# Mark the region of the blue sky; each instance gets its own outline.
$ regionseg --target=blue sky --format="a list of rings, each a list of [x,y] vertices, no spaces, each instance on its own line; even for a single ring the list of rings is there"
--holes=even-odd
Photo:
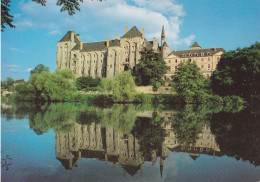
[[[166,37],[167,43],[171,46],[171,50],[177,49],[178,50],[187,49],[196,40],[202,48],[218,47],[222,47],[226,50],[233,50],[239,47],[243,47],[248,46],[260,40],[260,0],[252,0],[248,1],[242,0],[198,0],[194,1],[188,0],[107,0],[101,3],[97,1],[85,0],[81,7],[81,11],[76,13],[74,16],[70,16],[66,13],[59,13],[60,7],[56,5],[57,0],[48,0],[47,6],[43,7],[38,4],[28,0],[13,0],[11,7],[11,14],[15,16],[14,24],[16,25],[16,29],[7,28],[1,35],[1,80],[11,77],[15,79],[23,79],[28,80],[30,75],[30,70],[39,64],[43,64],[49,67],[51,71],[55,71],[57,41],[59,41],[68,30],[73,30],[80,35],[80,39],[84,42],[101,41],[106,39],[106,37],[114,38],[114,34],[117,33],[119,37],[123,35],[125,30],[125,25],[129,25],[129,29],[135,25],[140,29],[145,28],[145,37],[149,40],[155,37],[160,40],[162,25],[165,25]]]

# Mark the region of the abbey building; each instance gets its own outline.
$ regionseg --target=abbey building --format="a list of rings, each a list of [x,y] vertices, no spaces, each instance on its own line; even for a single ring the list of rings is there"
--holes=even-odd
[[[177,71],[177,65],[182,62],[189,60],[195,61],[201,69],[202,74],[209,77],[215,69],[218,62],[221,56],[225,51],[223,48],[214,48],[202,49],[196,42],[191,46],[189,50],[184,50],[178,51],[175,49],[172,53],[165,40],[164,26],[162,29],[161,38],[161,47],[156,37],[149,41],[145,39],[145,33],[143,28],[141,33],[135,25],[129,31],[127,25],[125,28],[125,33],[122,37],[118,38],[117,33],[112,41],[108,37],[105,41],[85,43],[80,39],[79,34],[75,35],[74,31],[68,31],[58,43],[56,59],[56,69],[71,69],[76,77],[85,76],[90,76],[94,78],[101,77],[113,77],[116,73],[128,70],[135,71],[143,50],[152,50],[155,52],[160,52],[164,61],[166,62],[169,69],[164,78],[167,80]]]

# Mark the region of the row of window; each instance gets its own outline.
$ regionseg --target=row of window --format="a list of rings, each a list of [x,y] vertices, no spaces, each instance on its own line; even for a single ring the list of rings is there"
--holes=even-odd
[[[205,55],[203,52],[199,54],[197,53],[195,53],[194,56],[203,56]],[[193,56],[190,52],[189,54],[187,54],[187,56],[192,57]],[[209,52],[207,52],[206,55],[209,56],[212,54]],[[186,55],[186,54],[182,54],[182,57],[186,57]]]
[[[183,63],[187,60],[184,59],[179,61],[181,62],[179,63]],[[194,58],[191,60],[196,61],[197,61],[197,58]],[[174,59],[176,60],[173,62],[178,63],[178,59]],[[211,61],[211,58],[210,57],[206,60]],[[171,63],[172,60],[168,60],[168,63]],[[220,57],[217,57],[218,62],[220,59]],[[204,61],[204,58],[201,58],[201,61]]]

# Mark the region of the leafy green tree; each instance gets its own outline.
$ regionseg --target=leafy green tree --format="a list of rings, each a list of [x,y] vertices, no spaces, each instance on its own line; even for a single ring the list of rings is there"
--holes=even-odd
[[[156,87],[156,88],[159,87],[164,84],[163,76],[167,71],[168,67],[167,67],[165,62],[162,58],[160,54],[161,53],[156,53],[152,51],[145,51],[147,52],[143,52],[141,58],[139,62],[136,66],[137,71],[136,72],[136,81],[137,85],[152,85]]]
[[[129,70],[124,72],[119,73],[113,78],[106,78],[101,81],[101,84],[105,92],[112,93],[112,94],[114,102],[126,102],[133,101],[135,98],[136,92],[135,88],[135,84],[134,79]]]
[[[187,103],[201,103],[206,102],[206,99],[208,95],[208,83],[209,83],[203,75],[199,72],[200,70],[196,63],[189,61],[187,61],[187,62],[179,64],[177,73],[173,77],[173,86],[175,90],[183,101]]]
[[[76,86],[78,90],[81,90],[85,88],[96,87],[100,86],[101,82],[101,79],[99,78],[93,79],[95,78],[89,77],[91,76],[86,77],[82,76],[84,77],[80,77],[76,79]]]
[[[230,51],[223,54],[220,61],[217,66],[217,68],[214,72],[211,78],[212,82],[212,89],[215,93],[223,96],[232,95],[237,95],[246,98],[250,97],[252,95],[260,95],[260,43],[256,41],[256,43],[250,46],[251,47],[246,47],[242,49],[238,48],[238,49],[234,51]]]
[[[1,29],[2,27],[1,31],[4,31],[5,27],[6,29],[5,24],[12,28],[15,28],[15,24],[14,26],[12,23],[14,17],[13,16],[9,14],[10,8],[9,10],[10,6],[11,0],[1,0]],[[60,11],[63,12],[67,11],[69,15],[74,15],[75,13],[75,11],[80,11],[80,3],[83,3],[83,0],[57,0],[57,5],[62,7],[61,8]],[[42,6],[46,6],[46,4],[47,0],[32,0],[32,1],[42,5]],[[101,0],[97,0],[101,2],[103,1]]]
[[[76,89],[73,79],[74,80],[75,78],[71,70],[58,70],[53,73],[47,72],[49,71],[44,71],[38,74],[32,74],[29,81],[35,90],[36,100],[41,101],[61,101],[64,97],[64,96],[72,94]]]
[[[44,71],[50,72],[49,71],[49,67],[44,66],[43,64],[41,64],[37,65],[32,71],[31,69],[31,75],[36,73],[40,73]]]
[[[7,77],[5,81],[1,82],[1,87],[10,91],[10,89],[11,91],[15,82],[15,80],[13,78],[9,77]]]

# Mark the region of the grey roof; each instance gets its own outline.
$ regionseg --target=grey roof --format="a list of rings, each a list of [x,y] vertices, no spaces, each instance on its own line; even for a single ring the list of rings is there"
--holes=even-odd
[[[138,37],[142,37],[142,33],[140,32],[136,26],[133,27],[123,36],[120,38],[127,38]]]
[[[74,32],[72,31],[68,31],[59,42],[62,42],[71,41],[71,32]],[[74,33],[74,42],[76,43],[80,43],[80,42],[75,35]]]
[[[83,50],[80,52],[96,51],[106,50],[107,48],[106,41],[102,41],[98,42],[93,42],[87,43],[83,43]],[[120,41],[116,39],[117,40],[110,40],[109,43],[109,47],[121,46],[120,45]],[[80,50],[80,44],[76,44],[73,48],[72,50]]]
[[[203,49],[187,50],[181,50],[174,52],[176,51],[171,52],[170,55],[174,55],[180,57],[197,57],[195,56],[201,57],[201,55],[202,57],[201,53],[205,54],[203,56],[208,56],[208,52],[211,55],[213,55],[221,51],[226,52],[223,48],[209,48],[207,49]],[[189,55],[190,53],[191,55],[191,56]],[[214,50],[215,49],[217,50]]]
[[[199,47],[201,48],[196,41],[190,46],[190,48]]]

